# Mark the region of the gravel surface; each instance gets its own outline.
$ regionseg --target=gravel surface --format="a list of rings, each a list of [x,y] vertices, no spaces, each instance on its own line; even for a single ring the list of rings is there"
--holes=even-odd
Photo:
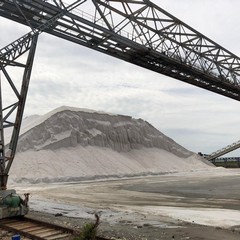
[[[184,240],[190,239],[195,240],[240,240],[240,228],[235,227],[231,229],[223,229],[219,227],[214,227],[204,226],[193,223],[188,223],[179,221],[178,224],[172,224],[172,226],[163,227],[157,227],[150,224],[140,225],[135,225],[134,222],[125,222],[123,219],[122,222],[117,224],[110,224],[106,222],[101,222],[99,226],[99,236],[105,237],[110,239],[135,240],[169,240],[173,239]],[[28,216],[34,218],[49,222],[53,222],[60,225],[71,227],[79,231],[83,225],[87,223],[92,222],[92,221],[88,219],[76,218],[70,218],[62,216],[56,216],[51,214],[36,212],[30,212]]]

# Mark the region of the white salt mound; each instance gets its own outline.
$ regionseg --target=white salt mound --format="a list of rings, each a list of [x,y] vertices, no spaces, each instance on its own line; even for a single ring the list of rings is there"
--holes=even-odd
[[[43,182],[71,181],[101,178],[114,177],[136,176],[150,174],[157,174],[171,172],[188,171],[211,168],[213,166],[198,156],[187,150],[159,131],[145,121],[127,116],[110,114],[86,109],[80,109],[65,107],[61,107],[43,116],[35,116],[24,120],[21,134],[19,140],[17,154],[11,170],[10,177],[13,181],[20,182],[24,181],[34,183]]]

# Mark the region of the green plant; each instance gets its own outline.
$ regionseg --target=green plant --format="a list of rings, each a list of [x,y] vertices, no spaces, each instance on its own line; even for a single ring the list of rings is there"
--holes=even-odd
[[[88,223],[84,225],[79,236],[74,239],[75,240],[95,240],[96,234],[97,236],[97,231],[100,219],[99,215],[97,214],[95,214],[96,222],[94,223]]]

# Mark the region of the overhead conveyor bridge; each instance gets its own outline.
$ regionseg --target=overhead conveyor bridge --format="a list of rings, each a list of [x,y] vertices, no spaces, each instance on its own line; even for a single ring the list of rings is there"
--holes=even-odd
[[[216,151],[209,155],[205,157],[207,160],[211,161],[219,157],[224,155],[237,149],[240,148],[240,140],[230,145],[228,145],[228,146],[218,150],[219,151]]]
[[[83,0],[79,1],[79,7],[72,11],[66,12],[63,17],[58,20],[50,27],[45,29],[45,32],[118,58],[145,68],[174,78],[234,99],[240,100],[240,59],[235,55],[200,33],[148,0],[127,0],[123,1],[109,0]],[[17,1],[11,0],[2,0],[0,3],[0,16],[4,17],[23,24],[36,28],[43,23],[47,22],[65,8],[62,1],[28,0]],[[81,9],[85,4],[89,4],[88,13],[84,13]]]

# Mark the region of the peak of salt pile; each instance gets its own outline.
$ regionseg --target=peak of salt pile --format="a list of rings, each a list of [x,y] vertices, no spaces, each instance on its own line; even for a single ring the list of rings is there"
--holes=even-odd
[[[117,115],[85,109],[72,108],[68,107],[60,107],[48,113],[40,118],[34,120],[34,124],[30,129],[28,124],[28,130],[20,136],[18,146],[18,151],[23,152],[29,150],[33,150],[37,151],[42,150],[55,150],[63,148],[82,146],[92,146],[105,147],[120,152],[128,152],[134,149],[142,149],[143,147],[164,149],[180,157],[188,157],[193,154],[163,134],[147,122],[140,119],[135,119],[129,116]]]
[[[135,119],[129,116],[117,115],[86,109],[82,109],[66,107],[60,107],[43,116],[34,117],[31,126],[29,118],[27,127],[23,128],[22,133],[19,139],[18,150],[11,174],[13,180],[17,181],[21,181],[25,180],[31,182],[48,181],[64,181],[110,177],[133,176],[147,174],[156,174],[166,172],[186,171],[211,167],[207,163],[166,136],[147,122],[141,119]]]

